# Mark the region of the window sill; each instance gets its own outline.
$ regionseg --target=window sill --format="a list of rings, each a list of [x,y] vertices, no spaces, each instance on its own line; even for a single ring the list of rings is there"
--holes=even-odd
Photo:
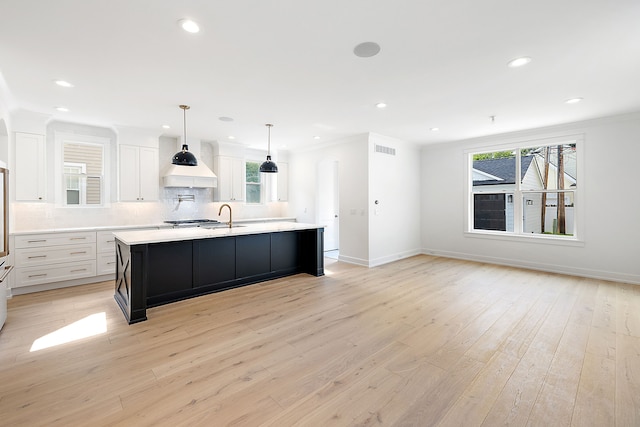
[[[550,245],[581,247],[585,246],[584,240],[570,237],[546,236],[532,234],[531,236],[527,235],[518,235],[511,233],[483,231],[465,231],[463,236],[473,238],[488,239],[517,242]]]

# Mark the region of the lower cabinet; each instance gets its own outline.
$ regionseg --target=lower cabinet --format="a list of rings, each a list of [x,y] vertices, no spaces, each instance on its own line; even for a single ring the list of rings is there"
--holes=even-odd
[[[274,234],[259,234],[255,235],[240,236],[236,237],[236,276],[248,278],[267,274],[273,271],[271,264],[271,238]]]
[[[236,238],[217,238],[213,239],[193,240],[193,249],[194,263],[197,267],[194,271],[194,287],[210,286],[214,286],[218,289],[223,289],[236,279]]]
[[[15,294],[27,293],[73,285],[90,283],[105,279],[105,276],[115,277],[116,263],[114,230],[107,231],[72,231],[31,234],[22,234],[11,236],[10,241],[10,252],[13,259],[14,269],[10,276],[10,288],[16,290]],[[140,227],[139,229],[155,229],[159,227]]]
[[[14,278],[12,287],[17,288],[75,279],[90,277],[96,275],[96,259],[95,232],[71,232],[69,233],[49,233],[33,235],[16,236],[15,241],[14,257],[15,263]]]
[[[171,294],[185,290],[191,290],[193,281],[192,264],[192,241],[179,241],[181,242],[161,243],[148,245],[147,252],[147,262],[150,267],[147,272],[147,280],[150,285],[147,290],[147,296],[151,298],[163,295]]]
[[[146,308],[157,306],[209,293],[299,273],[306,273],[321,277],[324,273],[323,256],[323,228],[316,229],[222,237],[171,242],[126,245],[116,239],[118,261],[114,296],[129,323],[134,323],[146,320]]]

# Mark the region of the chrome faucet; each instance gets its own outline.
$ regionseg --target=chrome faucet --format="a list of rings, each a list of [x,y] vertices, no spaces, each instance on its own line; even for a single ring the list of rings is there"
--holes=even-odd
[[[222,210],[225,206],[229,208],[229,223],[228,221],[229,228],[232,228],[232,209],[230,205],[225,203],[225,204],[222,205],[219,210],[219,217],[221,214]]]

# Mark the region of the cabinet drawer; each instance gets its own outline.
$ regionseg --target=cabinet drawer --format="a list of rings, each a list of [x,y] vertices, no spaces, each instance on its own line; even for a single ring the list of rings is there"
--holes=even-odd
[[[95,259],[96,253],[96,247],[94,243],[78,244],[61,246],[34,248],[24,248],[16,249],[15,254],[15,259],[16,265],[23,267],[43,265]]]
[[[72,233],[52,233],[32,235],[25,235],[15,236],[15,248],[28,248],[49,246],[56,245],[67,245],[83,243],[95,243],[96,239],[96,232],[76,232]]]
[[[112,250],[111,253],[102,253],[97,255],[96,268],[97,266],[97,275],[111,274],[115,274],[116,268],[116,258],[115,251]]]
[[[15,278],[14,287],[21,287],[60,281],[95,276],[96,272],[96,263],[94,259],[89,261],[81,261],[58,264],[54,264],[46,266],[17,268],[14,270]]]
[[[112,231],[102,231],[97,233],[96,240],[97,252],[100,253],[108,252],[115,253],[115,238]]]

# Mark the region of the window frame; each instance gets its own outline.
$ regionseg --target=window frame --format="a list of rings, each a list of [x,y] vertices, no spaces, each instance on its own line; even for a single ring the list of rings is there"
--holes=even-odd
[[[549,244],[583,246],[585,233],[584,226],[584,180],[585,174],[584,165],[585,147],[583,135],[570,134],[561,136],[543,137],[535,139],[514,139],[508,142],[489,145],[478,146],[463,150],[465,162],[464,221],[463,232],[466,237]],[[521,150],[532,147],[553,146],[562,144],[575,144],[576,150],[576,167],[578,184],[575,189],[560,191],[556,189],[542,189],[530,190],[522,188],[521,179],[517,178],[513,190],[501,190],[480,192],[473,190],[473,154],[501,151],[516,151],[516,177],[521,177]],[[574,236],[567,236],[554,234],[524,233],[523,219],[525,199],[526,194],[544,192],[550,193],[565,192],[572,192],[574,199]],[[513,194],[514,206],[513,205],[514,227],[513,231],[491,230],[474,229],[474,194]]]

